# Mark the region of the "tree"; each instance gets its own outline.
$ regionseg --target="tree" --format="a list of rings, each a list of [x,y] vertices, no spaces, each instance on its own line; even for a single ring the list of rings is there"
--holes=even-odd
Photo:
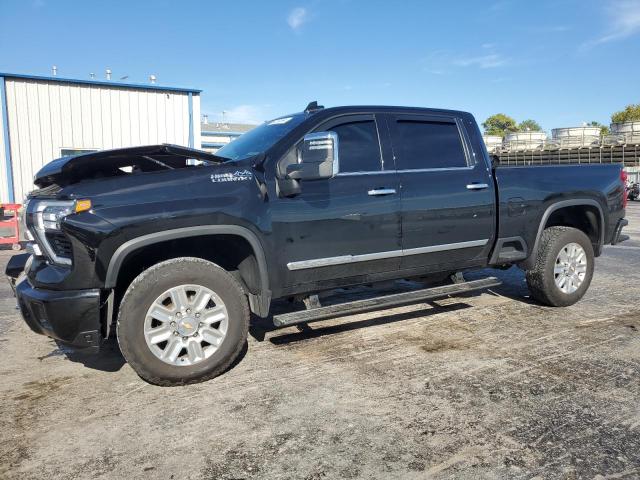
[[[518,130],[516,122],[513,118],[502,113],[498,113],[487,118],[485,122],[482,124],[487,135],[494,135],[503,136],[509,132],[513,132]]]
[[[612,114],[611,118],[612,122],[623,122],[640,121],[640,104],[631,104],[626,106],[624,110]]]
[[[538,132],[542,131],[542,128],[535,120],[529,119],[525,120],[523,120],[518,126],[518,130],[521,131],[527,131]]]
[[[602,124],[596,121],[592,121],[587,124],[587,126],[599,127],[601,136],[605,136],[609,134],[609,127]]]

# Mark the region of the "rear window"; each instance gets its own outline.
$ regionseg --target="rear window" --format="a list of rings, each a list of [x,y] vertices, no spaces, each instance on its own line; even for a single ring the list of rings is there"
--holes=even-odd
[[[397,168],[402,170],[413,169],[468,167],[457,123],[451,122],[429,121],[398,120],[396,128],[398,140],[400,144],[400,157],[396,161]]]

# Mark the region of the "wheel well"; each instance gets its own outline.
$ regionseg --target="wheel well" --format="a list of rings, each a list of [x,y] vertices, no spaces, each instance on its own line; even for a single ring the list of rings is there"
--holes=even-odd
[[[241,236],[222,234],[218,235],[207,235],[173,239],[147,245],[133,251],[126,256],[118,272],[115,290],[115,298],[114,313],[118,309],[120,300],[133,280],[146,269],[160,262],[174,258],[183,257],[196,257],[211,261],[231,273],[241,284],[246,294],[259,294],[262,290],[260,272],[256,256],[249,242]]]
[[[563,207],[553,211],[544,225],[544,229],[555,226],[564,226],[576,228],[584,232],[590,239],[596,252],[599,250],[601,239],[601,229],[603,227],[600,223],[600,213],[595,206],[585,205],[570,206]]]

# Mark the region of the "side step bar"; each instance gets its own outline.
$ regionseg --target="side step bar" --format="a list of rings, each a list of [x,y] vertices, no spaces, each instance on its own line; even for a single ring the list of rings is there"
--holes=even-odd
[[[273,317],[273,324],[277,327],[283,327],[355,314],[362,313],[411,304],[426,300],[431,300],[464,293],[491,288],[503,283],[495,277],[489,277],[484,279],[470,281],[449,285],[399,293],[362,300],[282,314]]]

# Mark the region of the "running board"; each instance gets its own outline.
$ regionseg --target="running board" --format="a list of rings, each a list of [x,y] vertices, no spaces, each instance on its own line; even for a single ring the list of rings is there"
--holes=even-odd
[[[431,300],[445,297],[499,286],[502,282],[495,277],[489,277],[484,279],[469,281],[461,283],[394,294],[339,304],[282,314],[273,317],[273,324],[277,327],[284,327],[304,323],[329,319],[353,314],[362,313],[417,303],[426,300]]]

